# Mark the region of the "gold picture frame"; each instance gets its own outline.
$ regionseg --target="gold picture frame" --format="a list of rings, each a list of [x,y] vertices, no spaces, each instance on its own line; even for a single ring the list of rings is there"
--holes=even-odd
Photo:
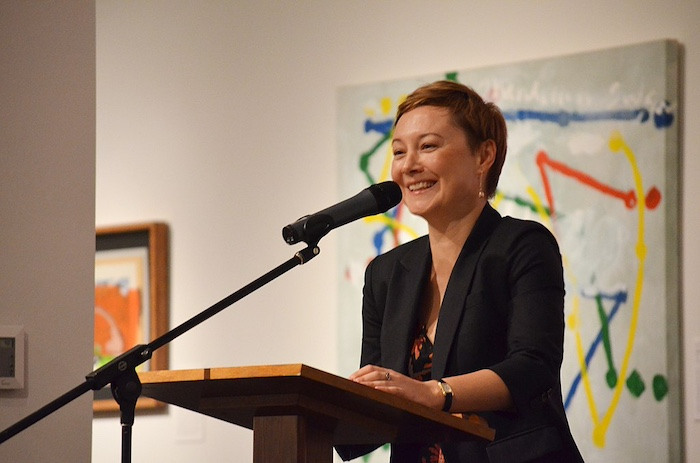
[[[116,356],[139,344],[147,344],[167,332],[169,325],[169,229],[167,224],[159,222],[96,228],[95,280],[95,308],[94,369],[98,368]],[[112,396],[110,387],[106,387],[94,392],[93,413],[119,412],[119,406]],[[163,370],[168,368],[168,345],[154,351],[151,359],[138,367],[136,371]],[[136,405],[136,410],[162,408],[166,404],[141,396]]]

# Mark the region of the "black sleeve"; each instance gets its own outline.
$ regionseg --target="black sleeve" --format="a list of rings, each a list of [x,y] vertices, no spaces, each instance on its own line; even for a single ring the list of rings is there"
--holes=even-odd
[[[510,392],[517,410],[527,409],[531,400],[551,388],[559,388],[559,375],[563,354],[564,322],[564,291],[563,270],[558,245],[549,231],[539,224],[526,229],[507,250],[509,299],[507,321],[507,352],[504,360],[490,367],[504,381]]]

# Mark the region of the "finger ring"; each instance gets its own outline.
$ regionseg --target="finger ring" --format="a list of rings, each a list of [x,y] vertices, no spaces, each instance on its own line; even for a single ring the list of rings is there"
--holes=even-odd
[[[386,381],[391,381],[391,376],[389,371],[388,370],[385,374],[385,377]]]

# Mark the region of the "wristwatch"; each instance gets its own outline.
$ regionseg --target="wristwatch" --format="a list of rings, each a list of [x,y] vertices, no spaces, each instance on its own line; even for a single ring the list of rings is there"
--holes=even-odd
[[[453,393],[452,389],[449,384],[442,379],[438,380],[438,384],[443,394],[445,400],[443,406],[442,411],[448,412],[451,408],[452,403],[453,399]]]

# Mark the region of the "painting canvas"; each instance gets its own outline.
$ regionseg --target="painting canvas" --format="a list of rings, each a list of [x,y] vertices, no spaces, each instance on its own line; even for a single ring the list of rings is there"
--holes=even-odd
[[[493,205],[502,215],[538,220],[557,236],[563,259],[567,293],[565,303],[566,326],[562,386],[567,414],[575,437],[587,462],[680,461],[680,408],[678,290],[678,228],[679,45],[671,39],[572,55],[475,69],[454,70],[414,78],[344,87],[338,90],[338,152],[340,197],[349,197],[370,184],[390,179],[391,152],[389,143],[395,111],[402,98],[422,84],[442,79],[456,80],[471,87],[503,110],[509,132],[507,157]],[[400,205],[385,214],[369,218],[338,230],[338,250],[340,368],[347,375],[358,367],[361,333],[361,290],[365,265],[375,256],[427,232],[424,222]],[[387,461],[387,449],[377,451],[364,461]]]
[[[168,226],[163,223],[150,223],[99,228],[96,233],[94,331],[94,369],[96,370],[138,344],[147,344],[168,330]],[[97,412],[116,412],[119,408],[108,386],[94,392],[93,410]],[[154,352],[152,358],[137,367],[137,371],[167,368],[167,346]],[[137,403],[137,409],[150,408],[161,408],[163,404],[142,396]]]

